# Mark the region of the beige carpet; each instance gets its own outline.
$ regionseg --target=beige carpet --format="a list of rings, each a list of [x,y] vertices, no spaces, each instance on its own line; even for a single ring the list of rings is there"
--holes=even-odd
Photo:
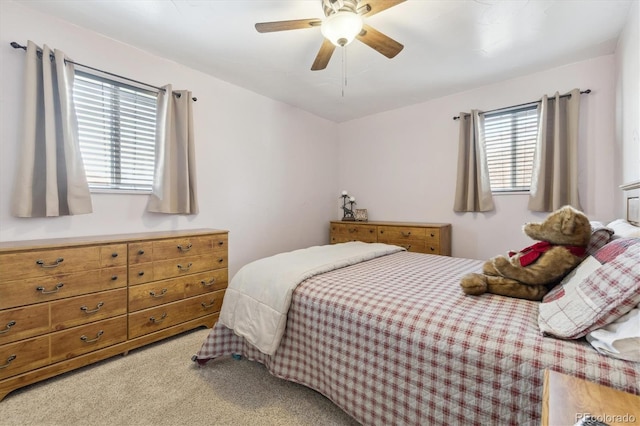
[[[326,398],[308,388],[273,377],[261,364],[244,360],[238,361],[228,358],[223,358],[199,367],[189,359],[197,352],[208,333],[207,329],[198,329],[152,345],[132,351],[126,356],[120,356],[11,392],[0,404],[0,426],[19,425],[128,425],[357,425],[357,423]]]

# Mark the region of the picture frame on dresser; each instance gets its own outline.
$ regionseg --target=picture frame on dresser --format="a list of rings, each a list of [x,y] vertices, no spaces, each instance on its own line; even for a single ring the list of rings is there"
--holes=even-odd
[[[368,221],[368,214],[367,209],[355,209],[354,214],[355,220],[358,221]]]

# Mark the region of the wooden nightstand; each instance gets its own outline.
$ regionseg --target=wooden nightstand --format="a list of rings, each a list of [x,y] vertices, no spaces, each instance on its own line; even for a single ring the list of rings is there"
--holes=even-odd
[[[635,395],[549,370],[545,370],[543,395],[542,416],[541,422],[542,426],[573,425],[588,414],[597,419],[606,423],[611,426],[640,424],[640,396]]]

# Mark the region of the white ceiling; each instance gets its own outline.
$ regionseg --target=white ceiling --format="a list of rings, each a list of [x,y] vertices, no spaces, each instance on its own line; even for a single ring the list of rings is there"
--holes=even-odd
[[[267,0],[84,0],[27,0],[20,3],[123,42],[336,122],[340,122],[420,102],[526,74],[614,52],[617,40],[633,0],[410,0],[365,19],[366,23],[403,44],[405,49],[393,59],[388,59],[357,40],[346,47],[346,70],[347,84],[342,97],[342,50],[338,48],[324,71],[309,71],[322,41],[319,27],[308,29],[259,34],[253,26],[257,22],[324,17],[320,0],[275,1]]]

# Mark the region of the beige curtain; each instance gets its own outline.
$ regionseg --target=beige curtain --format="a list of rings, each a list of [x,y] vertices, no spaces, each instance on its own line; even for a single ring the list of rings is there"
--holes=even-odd
[[[485,149],[483,133],[484,125],[484,116],[477,110],[472,110],[470,114],[461,113],[459,118],[460,124],[460,130],[458,156],[458,164],[456,190],[454,205],[454,212],[482,212],[494,210],[494,205],[490,186],[489,173]]]
[[[530,211],[551,212],[565,205],[570,205],[581,210],[578,193],[578,124],[580,100],[580,89],[574,89],[568,95],[562,96],[556,92],[554,97],[549,98],[545,95],[541,100],[539,126],[528,207]]]
[[[172,91],[172,86],[167,84],[158,95],[156,133],[156,159],[153,188],[147,206],[149,212],[176,214],[198,214],[198,207],[196,189],[196,177],[194,139],[192,108],[192,94],[188,91]]]
[[[65,54],[57,49],[53,52],[45,44],[40,57],[38,53],[39,47],[29,40],[26,51],[25,85],[23,131],[12,204],[12,215],[19,217],[38,217],[83,214],[92,212],[91,198],[79,146],[77,119],[73,99],[74,66],[70,63],[65,63]]]

